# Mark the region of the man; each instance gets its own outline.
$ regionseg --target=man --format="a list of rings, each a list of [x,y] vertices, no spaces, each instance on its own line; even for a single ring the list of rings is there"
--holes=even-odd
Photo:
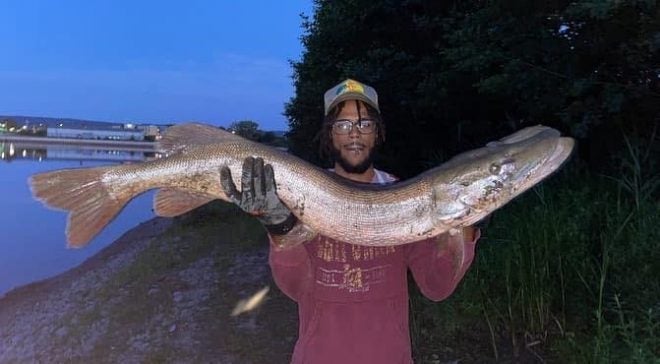
[[[263,165],[263,160],[248,158],[243,165],[242,192],[237,191],[226,168],[221,171],[221,180],[223,188],[235,203],[261,220],[269,233],[271,243],[269,260],[275,282],[283,292],[299,304],[299,336],[292,358],[292,363],[412,363],[408,319],[408,299],[407,270],[410,269],[416,282],[425,296],[434,301],[442,300],[451,294],[471,264],[474,254],[475,243],[480,235],[478,229],[467,227],[455,235],[448,234],[435,238],[401,246],[375,247],[362,247],[320,236],[304,242],[297,230],[301,225],[276,196],[272,167]],[[327,91],[324,98],[326,115],[321,132],[321,151],[329,154],[334,162],[334,173],[355,182],[381,184],[393,183],[397,178],[373,167],[373,159],[376,148],[384,142],[385,128],[380,115],[377,94],[373,88],[349,78]],[[461,259],[455,259],[458,253],[463,254]]]

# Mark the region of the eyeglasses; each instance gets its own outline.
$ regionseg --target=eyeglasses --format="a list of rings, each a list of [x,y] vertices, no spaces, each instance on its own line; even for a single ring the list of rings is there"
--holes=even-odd
[[[349,134],[352,130],[354,125],[361,134],[369,134],[373,132],[375,128],[375,121],[371,119],[360,119],[355,122],[347,119],[338,119],[333,123],[332,127],[334,132],[341,135]]]

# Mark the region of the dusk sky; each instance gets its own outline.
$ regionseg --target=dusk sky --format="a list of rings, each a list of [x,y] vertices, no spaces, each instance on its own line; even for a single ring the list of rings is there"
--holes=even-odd
[[[23,115],[72,118],[119,122],[160,123],[198,121],[227,126],[234,121],[249,119],[258,122],[263,130],[286,130],[287,124],[283,112],[284,104],[293,94],[290,60],[299,60],[302,52],[301,38],[301,13],[311,15],[312,0],[263,1],[235,1],[189,0],[185,1],[69,0],[56,1],[18,0],[0,0],[0,115]]]

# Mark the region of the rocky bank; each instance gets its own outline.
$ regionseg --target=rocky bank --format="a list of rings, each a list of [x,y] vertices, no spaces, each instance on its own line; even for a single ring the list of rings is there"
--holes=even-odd
[[[297,333],[297,316],[295,304],[284,296],[273,283],[267,261],[267,243],[260,225],[225,206],[213,206],[175,220],[158,218],[139,225],[102,251],[79,266],[56,277],[15,289],[0,298],[0,363],[24,363],[29,362],[52,363],[131,363],[136,362],[193,363],[288,363]],[[237,304],[269,286],[268,292],[254,309],[232,316]]]

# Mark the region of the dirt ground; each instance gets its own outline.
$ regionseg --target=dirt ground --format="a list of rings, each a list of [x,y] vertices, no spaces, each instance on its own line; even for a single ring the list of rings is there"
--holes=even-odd
[[[82,265],[58,276],[13,290],[0,299],[0,363],[72,363],[183,362],[206,363],[288,363],[297,334],[297,316],[295,304],[280,293],[273,283],[268,266],[266,245],[245,247],[215,239],[210,244],[205,238],[206,228],[195,233],[173,226],[172,220],[158,218],[140,225]],[[230,315],[238,303],[265,288],[269,288],[264,300],[254,309],[236,316]]]
[[[295,303],[282,294],[274,284],[267,261],[267,243],[264,231],[257,221],[226,205],[214,205],[175,219],[155,218],[136,227],[109,246],[79,266],[58,276],[15,289],[0,298],[0,363],[288,363],[297,337],[297,311]],[[448,336],[422,319],[415,324],[418,340],[413,344],[418,363],[491,363],[486,329],[465,329],[466,333]],[[235,315],[231,315],[252,297],[265,292],[265,296],[251,310]],[[415,300],[411,309],[424,313],[424,306]],[[523,360],[501,362],[540,362]]]

